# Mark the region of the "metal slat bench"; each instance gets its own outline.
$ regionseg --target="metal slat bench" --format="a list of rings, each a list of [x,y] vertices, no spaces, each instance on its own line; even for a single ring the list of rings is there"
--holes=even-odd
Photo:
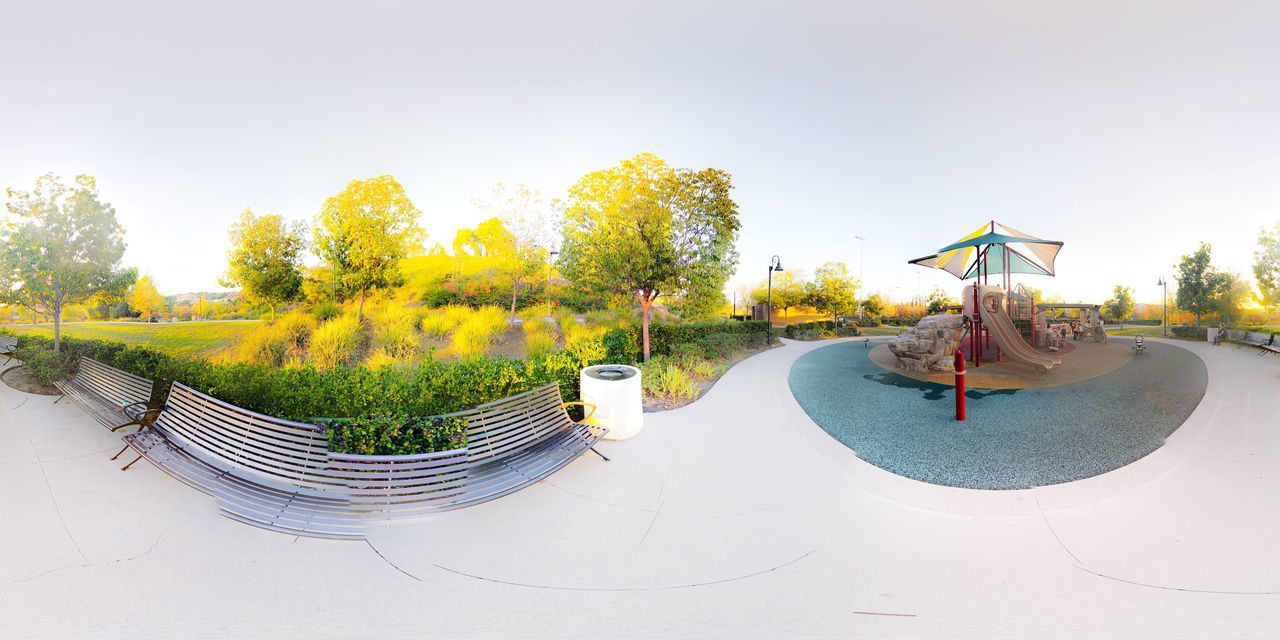
[[[0,336],[0,356],[5,356],[6,360],[1,366],[7,365],[15,356],[18,343],[17,338],[10,336]]]
[[[1233,331],[1229,330],[1227,337],[1240,343],[1241,346],[1251,346],[1259,349],[1258,355],[1280,354],[1280,345],[1276,345],[1276,333],[1269,334],[1260,332],[1240,331],[1236,337],[1232,336]]]
[[[148,407],[154,386],[152,381],[107,365],[87,357],[80,357],[77,363],[76,372],[71,379],[53,383],[63,395],[55,403],[63,398],[69,398],[105,427],[113,431],[133,425],[140,426],[145,418],[155,412]]]
[[[520,490],[550,475],[590,449],[605,434],[603,429],[570,420],[555,384],[447,416],[463,418],[467,424],[468,446],[457,450],[404,456],[363,456],[330,452],[324,427],[265,416],[233,406],[174,382],[167,404],[150,429],[124,436],[127,445],[169,475],[213,497],[223,515],[251,525],[295,535],[341,539],[363,539],[367,526],[411,523],[446,510],[475,505]]]

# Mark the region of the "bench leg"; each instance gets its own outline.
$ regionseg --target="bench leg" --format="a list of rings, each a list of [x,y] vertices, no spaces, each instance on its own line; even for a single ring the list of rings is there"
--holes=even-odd
[[[113,461],[119,458],[119,456],[123,454],[125,451],[129,449],[129,445],[125,445],[119,452],[109,459]]]
[[[126,471],[138,461],[142,459],[142,456],[138,456],[135,460],[124,466],[121,470],[122,471]]]
[[[141,426],[141,422],[136,420],[129,422],[110,429],[111,433],[117,431],[126,427],[137,425],[137,426]]]
[[[607,462],[608,461],[610,461],[610,458],[601,453],[597,450],[594,447],[590,447],[590,450],[597,455]]]
[[[66,397],[65,394],[59,396],[59,398],[55,400],[53,404],[57,404],[60,400],[65,398]]]

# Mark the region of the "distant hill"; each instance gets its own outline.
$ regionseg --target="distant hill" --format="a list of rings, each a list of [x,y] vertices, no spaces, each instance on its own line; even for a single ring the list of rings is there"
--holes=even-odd
[[[167,298],[172,305],[190,305],[195,303],[202,296],[211,302],[216,302],[226,300],[238,300],[241,296],[239,291],[224,291],[222,292],[195,292],[183,293],[167,296]]]

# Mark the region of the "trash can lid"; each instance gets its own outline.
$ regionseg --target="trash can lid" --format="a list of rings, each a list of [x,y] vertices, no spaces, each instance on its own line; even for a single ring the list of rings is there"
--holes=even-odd
[[[598,365],[584,369],[583,373],[592,378],[604,380],[624,380],[633,377],[638,374],[638,369],[625,365]]]

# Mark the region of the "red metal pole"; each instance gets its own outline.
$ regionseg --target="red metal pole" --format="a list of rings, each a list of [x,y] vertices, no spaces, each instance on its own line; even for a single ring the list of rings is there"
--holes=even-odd
[[[966,402],[965,397],[966,389],[964,357],[961,351],[957,349],[954,355],[956,406],[956,421],[966,421]]]

